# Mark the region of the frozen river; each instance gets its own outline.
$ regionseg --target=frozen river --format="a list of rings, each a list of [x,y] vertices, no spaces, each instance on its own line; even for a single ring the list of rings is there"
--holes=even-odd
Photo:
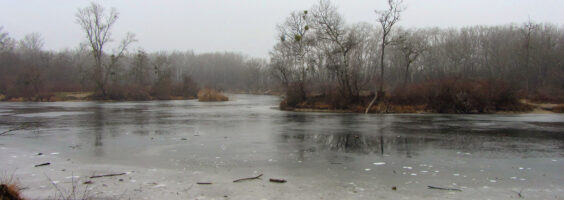
[[[272,96],[230,95],[232,101],[212,103],[193,101],[105,102],[0,103],[0,133],[24,125],[26,130],[12,131],[0,137],[0,170],[6,174],[13,174],[25,188],[24,195],[31,198],[45,198],[59,195],[48,179],[52,179],[62,188],[69,188],[74,179],[86,182],[88,175],[127,172],[126,175],[93,179],[87,188],[81,184],[77,186],[89,190],[89,196],[102,198],[233,199],[487,199],[511,199],[520,197],[530,199],[564,199],[564,114],[445,115],[439,114],[374,115],[331,113],[301,113],[281,111],[277,109],[280,98]],[[264,173],[262,179],[233,183],[235,179],[255,176]],[[268,178],[285,178],[287,183],[269,183]],[[429,189],[428,186],[462,190],[456,191]],[[32,165],[49,162],[50,166],[36,167]],[[198,185],[197,182],[210,182],[212,185]]]

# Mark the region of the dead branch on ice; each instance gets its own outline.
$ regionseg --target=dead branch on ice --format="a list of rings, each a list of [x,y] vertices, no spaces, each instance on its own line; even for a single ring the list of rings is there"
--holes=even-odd
[[[97,175],[89,177],[92,179],[95,178],[108,177],[115,176],[126,175],[126,173],[115,173],[117,174],[113,174]]]
[[[251,180],[258,179],[262,176],[264,175],[262,174],[259,175],[254,177],[252,177],[244,178],[235,180],[232,182],[238,182],[247,180]]]
[[[449,188],[445,188],[433,186],[428,186],[428,189],[433,189],[442,190],[457,191],[461,191],[459,192],[463,191],[461,189]]]

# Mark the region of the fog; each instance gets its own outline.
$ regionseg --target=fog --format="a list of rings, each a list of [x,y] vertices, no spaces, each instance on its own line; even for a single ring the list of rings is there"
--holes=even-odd
[[[127,32],[134,32],[139,40],[134,46],[150,52],[165,50],[193,50],[199,53],[217,51],[230,51],[239,52],[254,57],[268,58],[268,52],[276,42],[276,24],[280,23],[291,11],[308,9],[317,0],[304,0],[267,1],[261,0],[233,1],[210,0],[202,1],[158,1],[154,0],[144,1],[94,1],[108,8],[115,7],[121,14],[113,32],[116,38],[120,38]],[[564,13],[559,9],[564,7],[564,2],[557,0],[514,0],[510,1],[472,0],[457,1],[445,0],[405,0],[408,8],[402,15],[402,19],[398,24],[404,27],[460,27],[476,25],[495,25],[524,22],[530,18],[534,21],[556,23],[561,23],[564,18]],[[85,39],[73,16],[78,9],[89,5],[90,1],[83,0],[69,1],[58,0],[50,1],[33,0],[15,1],[4,0],[0,14],[0,26],[4,26],[4,31],[8,31],[11,37],[19,40],[29,33],[38,32],[42,34],[45,40],[44,50],[60,50],[75,47]],[[337,0],[333,2],[348,22],[364,21],[370,23],[376,23],[376,16],[373,10],[385,8],[386,1],[377,1],[359,0],[355,1]]]

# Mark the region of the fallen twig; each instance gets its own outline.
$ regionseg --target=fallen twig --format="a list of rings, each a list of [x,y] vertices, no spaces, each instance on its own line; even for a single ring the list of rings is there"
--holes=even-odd
[[[89,178],[93,179],[93,178],[108,177],[115,176],[126,175],[126,173],[117,173],[116,174],[112,174],[98,175],[92,176]]]
[[[463,191],[461,189],[451,188],[445,188],[432,186],[428,186],[428,189],[433,189],[442,190],[457,191],[461,191],[459,192]]]
[[[197,182],[197,184],[202,185],[210,185],[213,183],[209,182]]]
[[[264,175],[262,174],[259,175],[254,177],[252,177],[239,179],[232,181],[234,182],[238,182],[247,180],[251,180],[258,179],[262,176]]]
[[[34,166],[34,167],[38,167],[50,165],[50,163],[48,162],[40,164]]]
[[[279,183],[285,183],[288,181],[284,179],[280,179],[270,178],[269,180],[270,182]]]

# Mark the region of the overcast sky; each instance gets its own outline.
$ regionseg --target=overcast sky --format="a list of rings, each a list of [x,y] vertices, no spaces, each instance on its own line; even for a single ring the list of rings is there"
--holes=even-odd
[[[134,46],[151,52],[163,50],[193,50],[199,53],[214,51],[234,51],[257,57],[267,57],[269,51],[275,42],[276,34],[275,28],[292,10],[302,10],[310,8],[318,0],[141,0],[94,0],[107,8],[114,7],[119,11],[120,17],[115,26],[113,37],[117,41],[128,32],[136,33],[139,42]],[[400,25],[406,27],[458,27],[476,25],[494,25],[526,22],[530,17],[533,21],[554,23],[560,26],[564,24],[564,0],[405,0],[408,9],[403,13]],[[78,9],[89,5],[90,1],[82,0],[0,0],[0,26],[15,39],[21,39],[26,33],[39,32],[45,39],[45,49],[54,50],[62,50],[68,48],[76,48],[80,42],[84,40],[84,36],[79,27],[75,22],[75,14]],[[383,9],[387,0],[332,0],[338,6],[348,23],[363,22],[375,23],[374,9]]]

